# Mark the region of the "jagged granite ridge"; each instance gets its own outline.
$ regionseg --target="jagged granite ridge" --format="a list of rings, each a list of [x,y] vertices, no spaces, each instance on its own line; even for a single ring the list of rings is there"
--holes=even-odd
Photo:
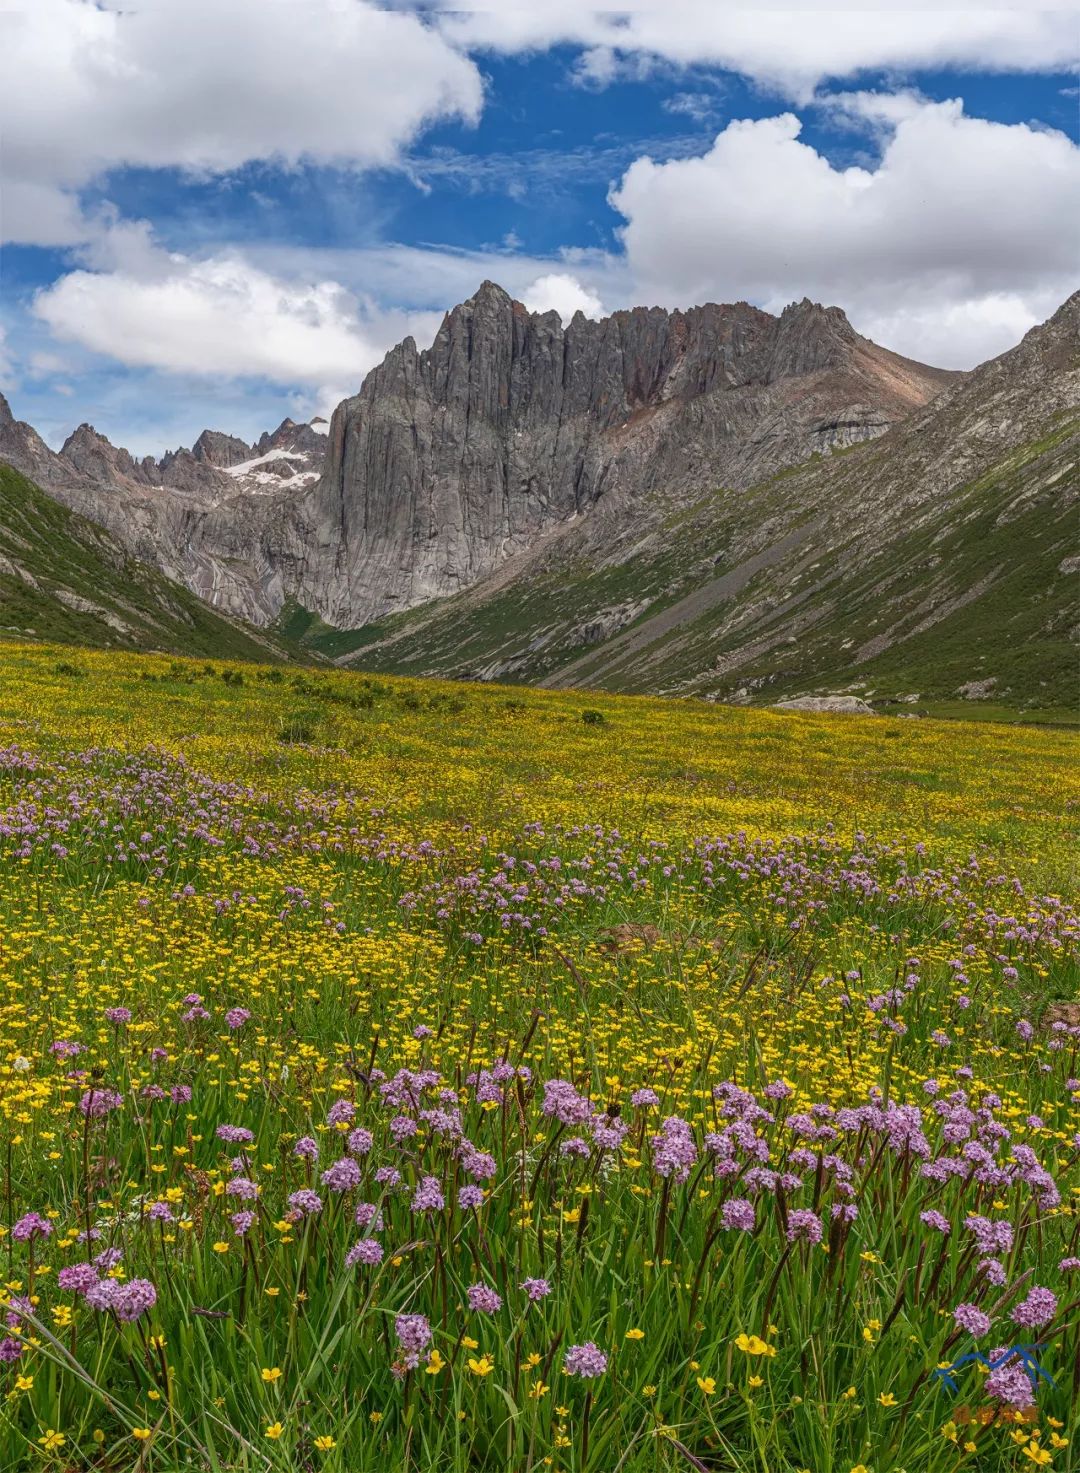
[[[219,608],[267,624],[293,601],[342,629],[470,587],[546,536],[603,506],[645,516],[652,501],[686,498],[719,484],[738,489],[820,452],[870,439],[956,381],[958,376],[913,363],[856,335],[841,310],[802,301],[775,317],[745,303],[687,309],[635,308],[595,322],[578,313],[565,327],[556,313],[533,314],[494,283],[484,282],[475,295],[447,314],[431,348],[421,351],[410,337],[398,345],[335,412],[327,435],[288,420],[252,448],[221,434],[201,436],[195,450],[137,463],[82,425],[56,458],[30,433],[0,429],[0,453],[73,508],[105,525],[135,552]]]

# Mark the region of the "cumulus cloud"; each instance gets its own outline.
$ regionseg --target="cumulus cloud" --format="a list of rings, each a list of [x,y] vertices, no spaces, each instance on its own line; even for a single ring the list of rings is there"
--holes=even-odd
[[[577,311],[581,311],[587,317],[596,319],[603,315],[603,306],[599,296],[587,288],[574,276],[568,273],[552,272],[541,276],[531,283],[522,299],[531,312],[543,313],[553,310],[557,312],[564,323],[568,323]]]
[[[332,391],[340,397],[357,389],[363,377],[392,343],[410,331],[429,337],[438,321],[430,315],[378,310],[332,279],[302,281],[273,275],[234,252],[198,259],[166,252],[145,242],[141,253],[128,249],[124,263],[110,270],[69,272],[35,296],[33,311],[59,338],[128,365],[176,373],[259,378],[285,386],[305,386],[316,391],[324,408]]]
[[[14,386],[16,382],[14,363],[6,342],[6,329],[0,325],[0,391],[9,390]]]
[[[1080,152],[1062,133],[968,117],[959,102],[930,104],[909,94],[900,98],[858,94],[842,105],[881,124],[887,132],[880,160],[873,168],[838,168],[800,139],[801,121],[793,113],[730,123],[703,156],[671,162],[635,160],[609,198],[626,221],[621,230],[627,269],[641,299],[678,305],[705,300],[749,299],[773,310],[804,294],[844,306],[860,329],[880,333],[888,346],[950,366],[964,366],[1001,351],[1068,294],[1074,275]]]
[[[477,119],[483,102],[483,84],[475,64],[416,14],[380,8],[367,0],[304,0],[304,5],[257,0],[199,0],[129,7],[116,0],[37,0],[0,14],[0,94],[4,98],[3,221],[6,239],[49,245],[69,244],[95,231],[80,214],[73,192],[118,166],[171,167],[211,174],[223,174],[253,160],[376,166],[395,163],[402,147],[435,118]]]
[[[463,47],[517,54],[566,44],[584,49],[576,70],[580,78],[597,86],[624,74],[624,62],[666,62],[681,66],[710,65],[733,70],[804,103],[826,78],[850,79],[865,71],[903,72],[921,68],[974,68],[1003,72],[1071,69],[1078,54],[1075,14],[1071,8],[1045,9],[985,5],[946,8],[921,0],[897,9],[894,0],[868,0],[823,11],[817,0],[785,0],[785,4],[733,7],[710,0],[670,0],[597,7],[570,0],[486,5],[441,0],[443,33]]]

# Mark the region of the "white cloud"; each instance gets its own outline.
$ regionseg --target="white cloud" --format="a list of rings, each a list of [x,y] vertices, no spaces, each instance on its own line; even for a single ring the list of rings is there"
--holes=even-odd
[[[13,358],[6,344],[6,332],[3,326],[0,326],[0,391],[9,390],[15,386],[17,382]]]
[[[15,244],[34,244],[49,247],[69,246],[85,239],[92,225],[83,216],[76,196],[52,184],[12,177],[1,152],[0,155],[0,242]],[[2,42],[3,22],[0,16],[0,42]]]
[[[383,9],[365,0],[195,0],[127,6],[116,0],[22,0],[21,7],[0,12],[0,96],[4,97],[3,223],[8,240],[66,245],[95,232],[92,222],[81,220],[73,191],[117,166],[173,167],[210,174],[223,174],[253,160],[273,160],[287,166],[308,160],[352,166],[388,165],[430,120],[452,116],[475,120],[484,96],[478,68],[416,15]]]
[[[516,249],[467,250],[388,243],[376,246],[347,249],[251,244],[245,248],[247,260],[267,271],[294,281],[330,276],[354,292],[381,302],[409,303],[410,310],[430,313],[437,326],[443,312],[472,295],[484,278],[493,280],[522,302],[540,276],[568,273],[588,292],[608,305],[633,303],[633,286],[626,275],[621,257],[594,249],[566,249],[553,258],[526,254]],[[434,329],[426,339],[417,333],[417,341],[424,345],[434,334]]]
[[[1048,318],[1061,304],[1068,289],[1033,289],[1023,293],[991,292],[979,297],[950,302],[935,296],[924,302],[904,296],[891,303],[886,301],[877,309],[869,305],[858,312],[858,328],[879,343],[926,362],[947,367],[972,367],[1016,345],[1029,329]]]
[[[1075,266],[1080,151],[1060,133],[966,117],[960,103],[930,104],[914,97],[880,98],[865,94],[830,101],[878,121],[887,134],[877,167],[839,169],[800,139],[801,121],[792,114],[730,123],[704,156],[659,164],[643,157],[629,167],[610,200],[626,219],[621,234],[638,299],[680,305],[707,300],[749,299],[773,310],[804,294],[843,306],[859,329],[881,331],[885,345],[950,366],[966,366],[1003,350],[1072,288]]]
[[[539,276],[527,289],[522,300],[531,312],[544,313],[553,310],[557,312],[564,323],[568,323],[577,311],[581,311],[587,317],[596,319],[603,315],[603,306],[599,296],[587,288],[574,276],[568,273],[554,272]]]
[[[438,318],[376,309],[332,279],[301,281],[273,275],[235,252],[199,259],[168,253],[147,244],[141,255],[130,251],[124,263],[110,270],[70,272],[36,295],[33,311],[59,338],[131,366],[159,369],[170,373],[257,378],[316,391],[323,405],[329,393],[355,392],[364,376],[392,343],[411,331],[431,335]]]
[[[1008,72],[1071,69],[1078,51],[1074,8],[1040,9],[991,3],[943,8],[929,0],[913,0],[898,10],[894,0],[869,0],[823,9],[818,0],[786,0],[781,4],[731,6],[715,0],[654,0],[601,8],[567,0],[479,5],[460,0],[441,0],[443,32],[458,45],[513,54],[568,44],[586,49],[577,74],[595,86],[624,74],[619,60],[662,61],[684,66],[712,65],[736,71],[804,103],[826,78],[851,78],[866,70],[894,72],[949,67]]]

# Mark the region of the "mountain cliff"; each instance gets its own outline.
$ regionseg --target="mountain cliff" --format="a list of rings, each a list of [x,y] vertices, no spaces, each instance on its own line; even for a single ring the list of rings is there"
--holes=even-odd
[[[297,601],[339,628],[467,588],[550,531],[598,506],[697,492],[720,482],[739,488],[824,450],[874,437],[954,380],[954,376],[900,358],[856,335],[842,312],[803,301],[776,318],[744,303],[676,311],[639,308],[593,322],[579,313],[564,327],[557,313],[532,314],[499,287],[486,281],[476,294],[447,315],[431,348],[420,352],[411,338],[401,343],[333,415],[325,473],[302,504],[302,538],[308,551],[295,590]]]
[[[1011,351],[984,365],[868,443],[854,444],[742,488],[719,475],[707,494],[688,500],[658,495],[628,514],[599,506],[592,517],[566,526],[461,595],[374,624],[350,636],[310,628],[307,636],[328,653],[373,669],[696,695],[720,700],[765,701],[798,694],[851,692],[902,709],[948,709],[951,703],[986,699],[990,708],[1075,708],[1080,578],[1076,531],[1080,429],[1080,297],[1078,293]]]
[[[533,314],[490,281],[447,314],[432,346],[421,352],[411,338],[395,347],[326,425],[285,423],[253,447],[220,432],[205,432],[192,449],[138,462],[83,425],[55,457],[26,425],[0,424],[0,454],[75,510],[101,523],[138,555],[222,610],[265,625],[296,606],[343,630],[470,587],[600,507],[643,518],[658,504],[682,503],[719,483],[739,489],[814,455],[872,439],[954,382],[957,376],[906,360],[856,335],[841,310],[802,301],[776,317],[744,303],[676,311],[642,307],[595,322],[578,313],[565,327],[556,313]]]

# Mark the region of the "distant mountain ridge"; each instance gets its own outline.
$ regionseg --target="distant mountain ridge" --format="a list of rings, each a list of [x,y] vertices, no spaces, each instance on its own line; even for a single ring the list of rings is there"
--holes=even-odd
[[[252,448],[221,432],[206,431],[191,450],[138,462],[83,425],[55,457],[27,427],[0,423],[0,458],[6,458],[74,509],[104,524],[135,553],[222,610],[267,625],[294,603],[342,629],[470,587],[559,527],[602,504],[639,503],[659,493],[687,497],[720,483],[740,487],[821,452],[874,437],[958,378],[903,358],[855,334],[842,311],[802,300],[775,317],[745,303],[674,310],[637,308],[594,322],[578,312],[565,327],[557,313],[533,314],[490,281],[447,314],[431,348],[421,351],[410,337],[398,345],[335,412],[327,435],[287,422]]]
[[[533,313],[490,281],[446,315],[430,349],[399,343],[326,424],[285,422],[253,444],[207,429],[190,449],[138,462],[83,424],[56,454],[0,400],[0,454],[62,503],[105,527],[124,549],[227,615],[270,628],[321,656],[383,670],[762,701],[829,691],[910,703],[965,694],[1023,706],[1068,705],[1076,695],[1076,447],[1080,400],[1080,293],[1008,353],[968,374],[947,373],[903,358],[857,335],[841,310],[802,300],[775,317],[745,303],[673,311],[641,307],[600,320]]]
[[[228,617],[267,625],[266,608],[285,595],[277,591],[281,578],[265,565],[255,572],[249,559],[261,533],[288,519],[289,508],[319,479],[326,454],[328,424],[320,418],[301,425],[288,418],[253,444],[215,431],[203,431],[193,447],[138,461],[84,422],[69,436],[59,452],[53,452],[30,425],[15,419],[6,400],[0,394],[0,461],[8,463],[73,511],[104,527],[133,557],[156,568]]]
[[[104,486],[153,486],[212,496],[256,487],[278,480],[307,485],[318,478],[325,458],[328,424],[321,416],[300,425],[288,417],[272,432],[265,432],[254,445],[219,431],[203,430],[190,450],[183,446],[156,459],[149,455],[138,460],[84,422],[69,435],[58,453],[51,450],[31,426],[15,419],[5,398],[0,394],[0,458],[58,490],[79,483]]]

